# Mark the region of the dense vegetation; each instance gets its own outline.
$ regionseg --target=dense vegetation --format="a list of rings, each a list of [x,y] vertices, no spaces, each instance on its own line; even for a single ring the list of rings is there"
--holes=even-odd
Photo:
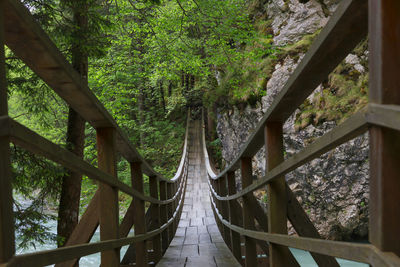
[[[256,71],[256,61],[271,54],[271,44],[255,30],[245,0],[213,1],[201,0],[149,1],[120,0],[116,1],[82,0],[77,1],[63,0],[24,0],[37,20],[93,91],[138,148],[141,154],[160,172],[168,177],[172,177],[179,161],[184,132],[185,112],[187,106],[211,106],[217,102],[222,103],[228,98],[248,101],[243,95],[260,95],[251,89],[242,91],[243,83],[233,78],[226,77],[230,72],[245,76],[248,71]],[[12,146],[15,199],[19,246],[24,247],[34,242],[45,242],[49,239],[57,240],[61,246],[68,235],[68,229],[60,229],[65,233],[57,237],[50,233],[44,222],[52,219],[58,220],[59,226],[65,218],[57,214],[59,202],[68,186],[65,181],[79,182],[77,204],[81,214],[98,186],[86,177],[72,173],[50,161],[30,153],[16,146]],[[79,119],[72,109],[10,51],[6,49],[6,58],[9,93],[10,116],[50,140],[67,148],[92,164],[97,165],[94,129]],[[119,180],[130,184],[129,163],[119,158],[118,165]],[[120,194],[121,213],[130,204],[130,197]],[[79,146],[79,140],[74,140],[71,131],[78,134],[83,143]],[[242,61],[249,62],[247,70],[240,67]],[[71,212],[77,209],[67,205],[67,211]],[[229,85],[221,80],[229,80]],[[77,179],[70,179],[75,175]]]

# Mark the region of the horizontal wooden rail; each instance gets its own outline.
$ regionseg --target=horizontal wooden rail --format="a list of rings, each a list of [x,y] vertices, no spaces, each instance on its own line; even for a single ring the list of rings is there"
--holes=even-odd
[[[69,169],[86,175],[90,178],[107,184],[118,189],[127,194],[149,202],[154,204],[165,205],[175,201],[182,189],[181,183],[178,190],[173,197],[167,200],[159,200],[150,196],[147,196],[139,192],[133,188],[119,181],[114,179],[111,175],[106,173],[91,165],[71,152],[55,144],[15,121],[7,116],[4,116],[0,118],[0,136],[9,136],[12,142],[32,152],[33,153],[41,155],[56,162]],[[183,167],[179,165],[175,180],[182,174]],[[183,165],[187,143],[185,142],[183,155],[181,165]]]
[[[33,253],[16,256],[13,257],[11,261],[4,265],[4,267],[11,267],[28,266],[35,267],[44,266],[66,261],[72,259],[85,256],[103,251],[111,250],[137,242],[147,240],[159,234],[168,228],[173,222],[179,214],[183,206],[183,197],[180,198],[178,206],[173,215],[168,221],[159,228],[141,235],[136,235],[136,236],[104,241],[93,243],[77,245]],[[187,183],[187,178],[182,182]]]
[[[111,115],[88,87],[44,31],[39,25],[25,6],[19,0],[4,0],[5,28],[5,42],[7,46],[37,74],[62,98],[87,121],[95,128],[111,127],[115,129],[117,134],[117,151],[129,162],[141,162],[143,171],[146,175],[156,177],[169,183],[173,183],[174,179],[170,180],[166,179],[152,168],[141,156]]]
[[[219,221],[227,227],[241,235],[285,246],[322,254],[350,260],[372,264],[373,266],[390,267],[400,266],[400,259],[394,254],[381,252],[372,245],[368,244],[360,244],[348,242],[334,241],[320,239],[300,237],[295,237],[279,234],[274,234],[246,229],[230,223],[222,217],[222,216],[218,211],[211,195],[210,194],[211,203],[214,213]]]
[[[304,57],[281,91],[276,97],[271,106],[266,112],[251,135],[246,143],[242,147],[238,155],[229,166],[216,176],[211,178],[217,179],[227,174],[228,171],[236,171],[240,166],[240,159],[243,157],[253,157],[261,148],[264,144],[264,126],[267,121],[285,121],[305,100],[319,84],[321,84],[341,61],[348,55],[361,40],[367,36],[368,26],[368,1],[364,0],[342,0],[337,9],[321,32],[317,37]]]

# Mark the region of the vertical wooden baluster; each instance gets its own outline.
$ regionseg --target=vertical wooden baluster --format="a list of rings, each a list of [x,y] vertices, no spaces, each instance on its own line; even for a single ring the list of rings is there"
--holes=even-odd
[[[144,234],[146,233],[145,210],[145,202],[137,197],[133,197],[134,205],[134,229],[135,235]],[[131,169],[132,187],[139,192],[143,194],[144,190],[143,175],[140,162],[131,162]],[[136,257],[136,266],[148,266],[147,250],[146,241],[140,241],[135,243]]]
[[[168,220],[167,205],[163,204],[164,205],[160,205],[160,221],[161,225],[162,225],[166,224]],[[160,188],[160,200],[166,200],[167,198],[167,186],[165,181],[161,181],[159,182]],[[168,236],[168,228],[162,232],[162,247],[163,253],[165,252],[167,248],[169,243]]]
[[[400,203],[398,199],[400,192],[400,132],[383,127],[373,126],[370,130],[370,216],[369,238],[371,243],[382,251],[391,251],[400,256],[400,244],[399,240],[400,232]],[[396,0],[370,0],[370,26],[370,86],[370,102],[381,104],[391,104],[400,105],[400,16],[400,2]]]
[[[254,239],[245,236],[245,266],[250,267],[257,266],[257,256],[256,243]],[[251,203],[245,194],[243,197],[243,225],[245,229],[255,230],[254,211],[253,206],[252,208]],[[247,157],[243,157],[241,160],[241,172],[242,188],[244,189],[250,185],[253,181],[252,174],[252,162],[251,158]],[[251,191],[249,194],[253,194]]]
[[[241,245],[240,234],[232,230],[230,230],[231,242],[231,249],[233,254],[238,261],[238,262],[242,264],[241,247]],[[233,172],[228,172],[227,175],[228,195],[232,195],[236,193],[236,188],[235,173]],[[229,203],[229,220],[231,224],[235,225],[239,225],[238,217],[234,216],[234,214],[233,210],[235,209],[235,205],[234,204],[235,200],[230,200]]]
[[[168,228],[168,238],[169,242],[168,245],[172,240],[174,235],[173,230],[174,226],[174,222],[172,222]],[[167,210],[168,220],[169,220],[172,218],[173,214],[173,202],[170,202],[167,206]],[[173,188],[172,190],[173,184],[169,183],[167,183],[167,198],[170,199],[172,198],[172,196]]]
[[[285,178],[283,175],[267,185],[268,213],[268,229],[270,233],[287,234],[287,203]],[[283,124],[280,122],[268,122],[265,128],[265,135],[266,165],[266,170],[269,171],[281,163],[284,159],[283,134]],[[270,266],[294,266],[298,265],[292,256],[291,253],[287,247],[269,243],[269,256]]]
[[[174,220],[174,237],[178,226],[178,221],[180,217],[178,213],[177,214],[177,215],[175,219]],[[173,193],[174,197],[178,192],[179,178],[178,179],[174,184],[174,195]],[[178,206],[179,197],[178,195],[175,201],[174,200],[174,205],[173,212],[175,212]]]
[[[227,180],[226,175],[220,178],[220,192],[221,196],[226,196],[228,192],[227,187]],[[226,201],[221,201],[222,215],[225,220],[229,220],[229,214],[228,202]],[[223,225],[224,237],[225,242],[230,249],[231,247],[231,242],[230,233],[230,229],[226,226]]]
[[[220,181],[219,179],[217,180],[213,180],[214,182],[214,187],[217,194],[220,195]],[[221,201],[216,198],[215,198],[217,210],[218,213],[222,214],[221,203]],[[221,235],[224,239],[224,233],[222,227],[222,223],[217,219],[216,218],[217,225],[221,234]]]
[[[10,260],[15,253],[15,242],[14,227],[13,206],[12,192],[11,175],[10,146],[10,140],[8,136],[4,137],[0,137],[0,187],[1,191],[0,198],[0,263],[4,263]],[[4,1],[0,0],[0,116],[8,116],[7,88],[5,65],[4,36]]]
[[[154,262],[157,263],[160,259],[162,255],[161,239],[161,235],[159,234],[155,236],[154,235],[153,240]],[[152,228],[157,229],[160,227],[160,205],[158,204],[152,204],[151,216],[154,227]],[[150,195],[154,198],[159,199],[158,188],[158,180],[156,176],[152,176],[149,178],[150,190]]]
[[[115,239],[119,238],[119,221],[118,198],[118,190],[104,183],[99,183],[100,201],[100,217],[99,221],[100,225],[100,239],[103,240]],[[116,171],[115,130],[112,128],[96,128],[97,134],[98,160],[98,165],[99,169],[111,175],[117,179]],[[105,251],[101,253],[101,266],[119,266],[120,258],[119,248],[109,251]]]

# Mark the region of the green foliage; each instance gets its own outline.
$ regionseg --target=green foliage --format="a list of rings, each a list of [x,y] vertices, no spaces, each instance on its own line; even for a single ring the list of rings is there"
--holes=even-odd
[[[43,244],[49,240],[55,240],[56,237],[50,231],[46,224],[50,220],[54,220],[55,216],[45,210],[52,207],[52,203],[58,199],[61,182],[61,178],[64,174],[64,169],[52,162],[30,153],[17,147],[13,146],[11,150],[12,152],[12,162],[13,186],[14,190],[17,194],[14,200],[15,213],[17,233],[18,247],[23,248],[33,245],[37,242]]]
[[[368,101],[368,85],[369,75],[365,73],[361,74],[355,70],[349,65],[342,63],[336,68],[334,72],[329,75],[328,83],[320,91],[315,93],[311,101],[307,99],[300,107],[300,111],[297,115],[295,123],[295,126],[297,130],[304,128],[310,124],[317,125],[325,121],[335,121],[338,123],[342,122],[350,116],[367,105]]]

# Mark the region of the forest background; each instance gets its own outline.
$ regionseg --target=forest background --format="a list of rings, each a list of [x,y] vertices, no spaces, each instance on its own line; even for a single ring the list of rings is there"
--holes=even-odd
[[[148,1],[118,0],[105,1],[97,0],[24,0],[25,4],[52,39],[127,134],[145,159],[149,161],[155,169],[167,177],[172,177],[179,162],[185,128],[185,108],[204,106],[208,112],[210,146],[220,163],[219,141],[212,128],[216,106],[253,105],[265,95],[265,84],[271,64],[283,50],[273,46],[265,18],[256,17],[258,1],[232,0],[223,1],[195,0]],[[52,240],[62,246],[76,224],[80,213],[84,210],[97,188],[97,184],[80,174],[69,172],[55,163],[34,155],[16,146],[12,146],[13,180],[18,246],[25,247]],[[6,48],[6,60],[9,95],[10,116],[53,142],[64,146],[97,167],[95,130],[87,124],[58,96],[10,51]],[[118,158],[118,179],[130,185],[130,171],[128,162]],[[131,198],[121,192],[119,196],[121,215],[129,205]],[[58,233],[53,235],[46,225],[48,220],[58,220]]]

